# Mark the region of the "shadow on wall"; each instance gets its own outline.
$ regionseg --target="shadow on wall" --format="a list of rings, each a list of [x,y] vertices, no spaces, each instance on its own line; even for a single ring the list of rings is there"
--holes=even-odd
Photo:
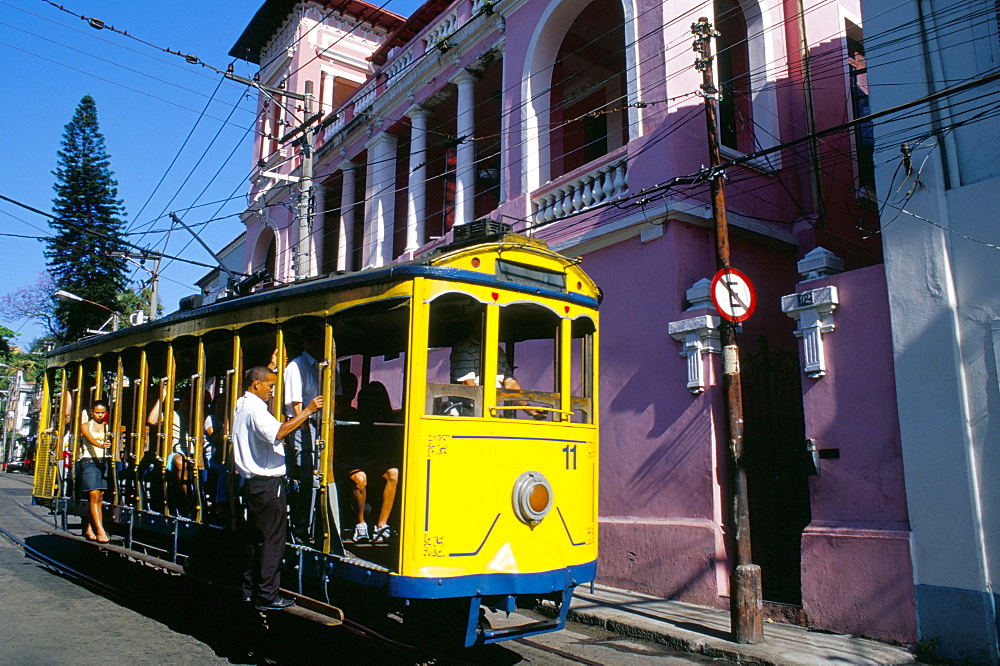
[[[671,487],[686,488],[690,493],[689,479],[676,478],[679,473],[690,474],[701,467],[694,457],[706,455],[707,451],[705,444],[713,439],[711,415],[707,408],[707,401],[695,400],[680,416],[671,422],[661,436],[651,430],[646,441],[657,440],[661,441],[635,469],[630,481],[633,502],[641,506]],[[706,487],[705,492],[710,492],[710,488]]]

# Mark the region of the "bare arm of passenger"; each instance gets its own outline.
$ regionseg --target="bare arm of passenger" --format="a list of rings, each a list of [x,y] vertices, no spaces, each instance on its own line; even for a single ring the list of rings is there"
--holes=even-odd
[[[323,396],[317,396],[308,405],[292,418],[282,423],[277,433],[276,439],[280,440],[296,430],[306,421],[309,416],[322,409],[324,402]]]
[[[99,440],[94,436],[88,423],[83,425],[81,428],[81,433],[84,437],[92,446],[103,449],[108,448],[110,445],[106,439]]]

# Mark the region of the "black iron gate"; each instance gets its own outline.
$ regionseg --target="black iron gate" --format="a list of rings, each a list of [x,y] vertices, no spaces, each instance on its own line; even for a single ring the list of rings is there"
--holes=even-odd
[[[746,459],[753,560],[761,569],[764,600],[801,605],[801,533],[810,521],[810,503],[798,352],[772,351],[768,339],[761,336],[756,349],[741,355],[741,373],[745,417],[744,448]]]

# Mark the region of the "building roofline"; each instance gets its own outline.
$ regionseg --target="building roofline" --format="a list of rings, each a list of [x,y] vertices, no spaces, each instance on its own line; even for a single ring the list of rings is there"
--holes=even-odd
[[[406,45],[418,34],[429,25],[448,8],[452,5],[453,0],[428,0],[414,11],[408,19],[393,32],[389,36],[385,43],[378,48],[368,60],[379,66],[386,62],[389,53],[392,48]]]
[[[260,65],[260,53],[298,4],[305,4],[300,0],[265,0],[246,27],[229,52],[230,56]],[[336,2],[329,0],[314,0],[327,9],[335,9],[340,13],[392,33],[405,24],[406,18],[361,0],[343,0]]]

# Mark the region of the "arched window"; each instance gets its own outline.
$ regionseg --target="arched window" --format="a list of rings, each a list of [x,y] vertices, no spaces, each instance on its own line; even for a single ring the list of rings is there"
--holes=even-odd
[[[719,109],[720,139],[723,146],[744,153],[754,152],[754,124],[751,85],[747,22],[744,13],[737,0],[714,0],[715,26],[720,35],[716,41],[718,82],[722,93]]]
[[[561,43],[552,72],[552,87],[550,113],[551,178],[556,178],[599,158],[623,146],[628,139],[627,95],[624,14],[620,0],[593,0],[575,19]]]
[[[249,269],[251,273],[263,270],[267,270],[272,280],[285,280],[284,276],[277,274],[277,264],[276,237],[274,231],[270,225],[266,225],[257,238],[251,258]]]

